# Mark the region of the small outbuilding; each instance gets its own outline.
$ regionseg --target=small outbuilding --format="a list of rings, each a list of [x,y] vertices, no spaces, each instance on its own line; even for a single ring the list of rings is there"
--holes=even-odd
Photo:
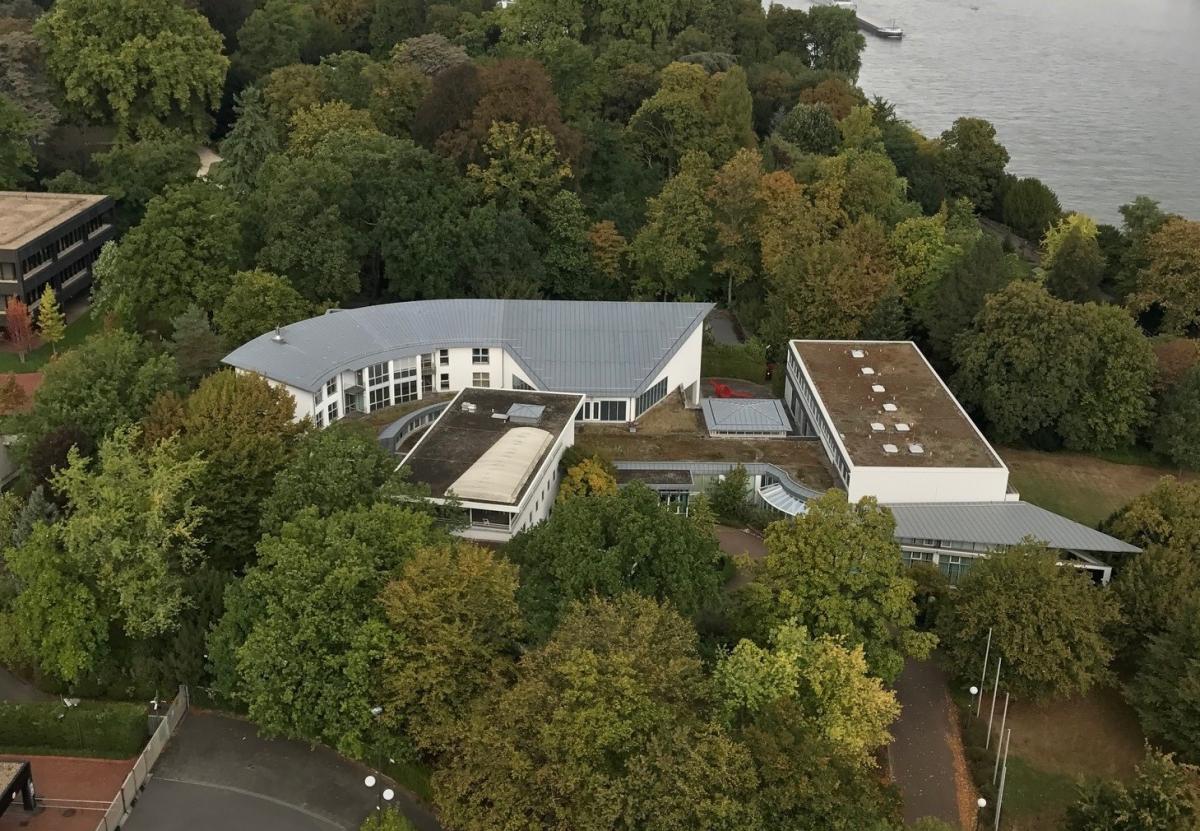
[[[701,403],[708,436],[718,438],[783,438],[792,432],[791,423],[781,400],[771,399],[707,398]]]

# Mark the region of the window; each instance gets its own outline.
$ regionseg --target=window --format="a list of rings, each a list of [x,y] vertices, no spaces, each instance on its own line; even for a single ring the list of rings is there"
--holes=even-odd
[[[16,274],[15,265],[8,263],[0,263],[0,279],[8,281],[16,281]]]
[[[377,386],[386,382],[389,378],[389,366],[387,362],[381,362],[370,366],[368,372],[369,384],[372,386]]]
[[[622,421],[626,420],[626,401],[601,401],[596,404],[598,404],[598,418],[602,421]]]
[[[321,429],[324,425],[324,415],[322,411],[318,410],[314,414],[313,420],[316,427]]]
[[[361,387],[363,384],[363,370],[360,369],[355,371],[355,384]]]
[[[947,577],[950,585],[957,585],[962,576],[974,565],[975,558],[956,556],[958,555],[938,554],[938,567]]]
[[[514,375],[512,379],[512,388],[516,390],[534,390],[535,388],[524,381],[520,378]]]
[[[647,410],[662,399],[666,395],[668,383],[667,379],[663,378],[652,387],[643,393],[637,398],[636,409],[636,416],[639,417]]]
[[[439,366],[449,366],[449,349],[440,349],[439,352]]]
[[[490,373],[486,372],[474,372],[472,375],[472,386],[486,388],[490,387]]]
[[[472,364],[487,364],[490,360],[490,352],[489,348],[472,348]]]
[[[414,379],[396,384],[394,388],[396,404],[417,400],[418,396],[418,382]]]
[[[385,386],[379,388],[370,390],[369,397],[370,410],[373,411],[385,407],[390,406],[391,402],[390,389]]]
[[[330,424],[336,421],[339,417],[339,406],[337,401],[333,401],[328,404],[327,410],[328,420]]]
[[[414,356],[407,358],[398,359],[394,362],[395,368],[395,379],[399,379],[415,378],[417,374],[417,360]]]
[[[439,382],[439,388],[444,391],[450,389],[450,376],[447,372],[440,375]]]
[[[325,391],[326,397],[331,397],[337,394],[337,376],[333,376],[327,381],[325,387]]]

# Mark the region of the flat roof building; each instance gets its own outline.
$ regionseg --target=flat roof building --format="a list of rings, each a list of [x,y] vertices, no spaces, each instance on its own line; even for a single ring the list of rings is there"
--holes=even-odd
[[[470,520],[462,535],[480,540],[503,541],[547,517],[557,494],[560,460],[565,449],[574,444],[574,424],[585,398],[580,394],[473,388],[462,389],[402,460],[413,481],[427,485],[435,502],[458,500]]]
[[[702,402],[702,410],[709,437],[760,438],[779,438],[787,436],[792,430],[786,409],[778,399],[739,399],[705,398]]]
[[[9,296],[19,297],[32,308],[36,307],[46,284],[52,285],[61,302],[66,302],[85,291],[92,283],[92,267],[102,245],[114,237],[113,199],[103,195],[8,192],[0,192],[0,316]]]
[[[1008,469],[913,342],[794,340],[790,342],[784,403],[804,435],[818,437],[852,502],[870,495],[882,502],[1002,501],[1008,497]]]

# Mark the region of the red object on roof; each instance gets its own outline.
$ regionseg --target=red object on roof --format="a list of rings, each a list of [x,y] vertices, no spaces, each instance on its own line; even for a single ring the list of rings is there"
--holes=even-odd
[[[710,381],[715,397],[725,399],[735,398],[740,399],[750,399],[755,397],[752,393],[733,390],[728,384],[715,381]]]

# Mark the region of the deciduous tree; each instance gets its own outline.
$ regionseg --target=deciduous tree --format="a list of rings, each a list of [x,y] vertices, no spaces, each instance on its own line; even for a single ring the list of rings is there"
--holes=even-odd
[[[1042,544],[1032,540],[977,560],[962,578],[950,604],[939,612],[938,627],[947,659],[961,678],[972,676],[980,669],[978,663],[988,631],[992,630],[991,655],[1003,661],[1005,687],[1019,697],[1038,698],[1081,694],[1110,678],[1108,667],[1114,652],[1107,633],[1122,620],[1116,601],[1108,592],[1095,585],[1085,571],[1058,562],[1056,556]]]
[[[631,244],[630,255],[637,274],[636,285],[641,295],[660,298],[675,297],[700,289],[713,231],[711,207],[707,202],[706,193],[712,182],[713,173],[709,157],[701,152],[691,152],[683,159],[678,173],[665,184],[661,193],[648,202],[646,222]]]
[[[221,37],[199,13],[174,0],[62,0],[37,22],[34,29],[43,45],[49,70],[62,86],[66,103],[90,118],[114,124],[126,135],[153,134],[164,126],[177,127],[198,136],[206,133],[211,122],[208,113],[218,107],[229,61],[222,53]]]
[[[38,310],[38,326],[43,342],[51,344],[53,353],[57,353],[57,344],[61,342],[66,333],[66,323],[55,293],[53,287],[47,282],[42,294]]]
[[[1057,247],[1052,263],[1046,271],[1046,285],[1050,292],[1060,299],[1081,302],[1099,299],[1101,282],[1104,276],[1105,263],[1096,239],[1085,236],[1077,227],[1069,233]]]
[[[828,106],[820,103],[816,104],[799,103],[783,117],[775,131],[777,135],[800,148],[804,152],[825,155],[832,155],[841,143],[841,136],[837,122]]]
[[[29,352],[35,347],[37,339],[34,330],[32,318],[27,305],[17,295],[11,295],[6,298],[5,309],[5,328],[8,340],[12,343],[17,352],[21,362],[24,363]]]
[[[1165,546],[1154,544],[1135,555],[1123,565],[1112,584],[1114,593],[1119,602],[1125,621],[1116,638],[1121,647],[1122,656],[1133,666],[1138,666],[1151,639],[1166,632],[1183,609],[1195,598],[1200,597],[1200,560],[1193,551],[1176,546]]]
[[[598,456],[581,461],[567,469],[561,483],[556,501],[560,503],[576,497],[601,496],[609,496],[617,493],[617,481]]]
[[[36,165],[30,142],[34,128],[33,122],[14,104],[5,95],[0,95],[0,189],[15,190],[29,179]]]
[[[1171,755],[1147,748],[1146,758],[1138,765],[1134,780],[1130,783],[1115,781],[1089,783],[1082,786],[1079,801],[1068,808],[1062,831],[1188,831],[1200,823],[1200,770],[1188,765],[1176,763]]]
[[[228,347],[234,348],[279,326],[284,326],[309,317],[314,311],[314,306],[298,293],[289,281],[273,273],[257,269],[235,273],[228,295],[214,314],[214,321]]]
[[[761,268],[761,254],[757,232],[760,214],[763,208],[759,186],[762,175],[762,156],[756,151],[742,148],[714,174],[712,183],[707,190],[706,197],[712,208],[716,232],[717,259],[713,267],[714,271],[726,277],[726,304],[732,306],[734,287],[749,283],[758,276]]]
[[[1127,688],[1128,696],[1138,714],[1141,725],[1151,739],[1179,752],[1184,760],[1200,763],[1200,701],[1193,692],[1200,687],[1200,664],[1195,657],[1195,647],[1200,641],[1200,600],[1193,594],[1192,598],[1179,608],[1165,631],[1150,638],[1149,645],[1141,659],[1139,671]]]
[[[1136,497],[1103,523],[1102,529],[1143,549],[1153,545],[1174,547],[1184,550],[1200,549],[1200,484],[1189,481],[1181,481],[1167,475],[1148,491]]]
[[[939,170],[949,195],[968,197],[979,211],[986,211],[992,206],[993,196],[1009,159],[1008,151],[997,141],[995,127],[984,119],[963,117],[956,120],[951,128],[941,134],[941,151],[937,156]]]
[[[1059,220],[1062,211],[1058,198],[1051,189],[1035,177],[1019,178],[1005,191],[1001,213],[1005,223],[1019,236],[1032,241],[1040,240],[1048,229]]]
[[[1160,403],[1154,429],[1154,448],[1164,454],[1179,466],[1200,470],[1200,448],[1191,433],[1192,426],[1200,422],[1200,367],[1194,367],[1164,395]]]
[[[15,412],[20,412],[28,406],[29,399],[22,386],[17,381],[14,373],[8,373],[0,387],[0,416],[10,415]]]
[[[1167,220],[1146,241],[1147,266],[1139,273],[1135,290],[1128,300],[1129,307],[1136,312],[1144,312],[1154,308],[1161,313],[1160,332],[1168,334],[1180,334],[1190,328],[1200,324],[1200,222],[1175,217]]]

